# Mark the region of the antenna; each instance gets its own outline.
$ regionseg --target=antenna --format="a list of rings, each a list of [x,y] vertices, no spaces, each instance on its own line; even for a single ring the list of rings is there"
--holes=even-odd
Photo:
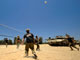
[[[23,32],[19,30],[9,26],[2,24],[0,24],[0,26],[2,26],[9,29],[14,30],[22,34]]]
[[[1,36],[5,37],[9,37],[14,38],[13,36],[4,35],[0,35]]]

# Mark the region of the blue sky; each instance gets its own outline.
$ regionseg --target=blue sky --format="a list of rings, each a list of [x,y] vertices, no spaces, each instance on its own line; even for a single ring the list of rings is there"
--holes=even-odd
[[[22,33],[25,33],[26,28],[30,28],[31,32],[36,36],[36,35],[41,36],[45,39],[49,37],[55,37],[56,35],[60,35],[64,36],[66,33],[70,34],[70,35],[75,37],[75,39],[80,39],[80,0],[46,0],[49,3],[45,4],[44,3],[45,0],[4,0],[0,0],[0,24],[4,24],[9,26],[12,27],[13,27],[22,31],[24,32]],[[24,34],[23,34],[21,34],[13,30],[7,29],[1,26],[0,27],[0,34],[3,34],[11,36],[15,36],[20,35],[21,39],[22,38]],[[1,39],[4,37],[0,37]]]

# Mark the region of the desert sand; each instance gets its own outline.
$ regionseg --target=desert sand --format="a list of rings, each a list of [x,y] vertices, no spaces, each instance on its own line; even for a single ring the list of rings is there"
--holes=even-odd
[[[49,46],[48,44],[44,44],[39,46],[41,47],[40,50],[41,51],[36,51],[36,53],[38,56],[38,60],[80,60],[80,51],[77,51],[75,48],[74,51],[71,51],[69,47],[61,47]],[[5,45],[0,45],[0,60],[35,60],[33,57],[31,50],[29,52],[29,57],[25,57],[25,49],[24,51],[25,47],[24,45],[20,45],[20,48],[18,49],[16,49],[16,45],[9,45],[7,49]],[[35,47],[36,49],[36,44]]]

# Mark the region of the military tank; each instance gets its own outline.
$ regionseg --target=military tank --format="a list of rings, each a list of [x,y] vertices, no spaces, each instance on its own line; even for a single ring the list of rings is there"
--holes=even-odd
[[[51,46],[68,46],[69,44],[67,39],[66,41],[66,38],[62,36],[56,36],[56,38],[51,38],[47,39],[48,44]]]

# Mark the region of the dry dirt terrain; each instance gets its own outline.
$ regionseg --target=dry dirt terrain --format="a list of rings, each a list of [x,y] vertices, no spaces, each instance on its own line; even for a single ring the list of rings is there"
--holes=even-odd
[[[75,48],[74,51],[71,51],[69,47],[58,47],[50,46],[46,44],[42,44],[44,45],[40,45],[41,49],[40,51],[36,51],[36,52],[38,56],[38,60],[80,60],[80,51],[77,51]],[[20,48],[18,49],[16,49],[16,45],[9,45],[7,49],[5,46],[6,45],[0,45],[0,60],[35,60],[33,57],[31,50],[29,52],[29,57],[25,57],[25,52],[24,54],[25,50],[24,51],[25,46],[24,45],[20,45]],[[36,49],[36,46],[35,47]]]

